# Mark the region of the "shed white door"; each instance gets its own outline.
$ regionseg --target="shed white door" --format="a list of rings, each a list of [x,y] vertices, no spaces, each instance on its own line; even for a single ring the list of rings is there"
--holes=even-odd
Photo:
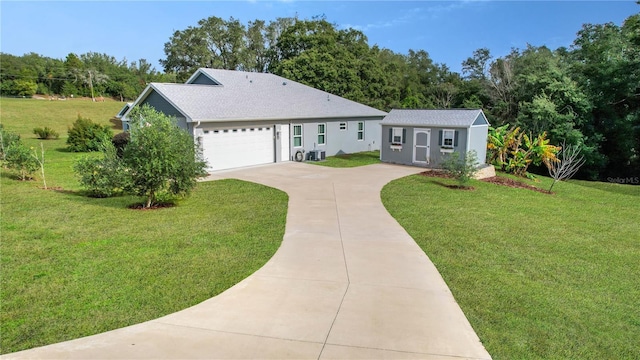
[[[423,164],[430,164],[430,136],[431,132],[430,129],[426,129],[414,128],[414,139],[413,159],[412,159],[414,163]]]
[[[202,136],[202,146],[204,158],[207,162],[209,171],[212,171],[257,165],[275,162],[274,138],[273,127],[256,127],[252,128],[233,128],[221,130],[210,131]]]

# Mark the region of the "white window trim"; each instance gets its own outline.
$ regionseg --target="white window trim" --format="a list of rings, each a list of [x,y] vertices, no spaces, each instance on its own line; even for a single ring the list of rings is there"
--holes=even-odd
[[[326,123],[318,123],[318,141],[317,145],[326,145],[327,135],[327,127]],[[324,136],[323,137],[324,142],[320,143],[320,139],[319,141],[320,135]],[[320,130],[320,126],[323,126],[324,133],[323,131],[321,134]]]
[[[442,147],[445,148],[453,149],[455,144],[455,130],[453,129],[443,129],[442,142]],[[449,138],[446,136],[447,132],[450,132],[451,136],[450,138],[451,140],[451,145],[447,145],[445,144],[445,140]]]
[[[348,123],[346,122],[340,122],[339,125],[339,130],[342,131],[347,131],[348,129]]]
[[[304,146],[303,139],[304,141],[303,132],[303,128],[302,124],[293,124],[292,129],[292,137],[293,141],[292,144],[294,148],[301,148]],[[295,146],[295,141],[296,137],[299,137],[300,139],[300,144],[299,146]],[[300,128],[300,135],[295,135],[295,128],[299,126]]]
[[[391,144],[394,145],[399,145],[401,146],[403,142],[403,130],[405,129],[398,127],[393,127],[392,130],[392,139]],[[397,135],[400,139],[399,142],[395,141],[394,141]]]
[[[364,141],[365,135],[365,122],[363,121],[361,121],[357,123],[357,141]],[[362,138],[359,138],[360,133],[362,134]],[[360,130],[360,125],[362,125],[362,130]]]

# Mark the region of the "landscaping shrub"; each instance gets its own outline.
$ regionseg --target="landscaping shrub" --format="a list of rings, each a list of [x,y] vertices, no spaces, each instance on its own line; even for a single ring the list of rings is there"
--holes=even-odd
[[[129,182],[129,177],[126,170],[116,152],[116,148],[110,143],[106,143],[103,148],[103,153],[101,157],[87,156],[80,159],[74,166],[74,170],[82,186],[86,188],[90,196],[100,198],[113,196],[122,194],[128,186]]]
[[[442,164],[443,169],[453,176],[458,182],[461,187],[465,187],[469,180],[471,180],[477,169],[478,161],[476,151],[471,151],[462,156],[455,152],[446,157]]]
[[[112,138],[111,142],[115,148],[116,149],[116,153],[118,157],[122,158],[124,151],[124,149],[129,142],[130,138],[130,133],[128,132],[122,132],[117,134]]]
[[[69,136],[67,140],[68,149],[75,152],[79,152],[100,151],[105,143],[109,143],[112,137],[112,133],[108,125],[102,126],[95,123],[91,120],[78,115],[77,119],[68,131]]]
[[[20,136],[5,129],[1,123],[0,125],[0,159],[5,161],[6,157],[6,151],[11,145],[20,141]]]
[[[33,133],[38,136],[38,139],[45,139],[43,140],[50,139],[58,139],[59,135],[56,131],[48,127],[47,127],[42,128],[38,127],[33,129]]]
[[[37,160],[34,156],[34,152],[19,141],[13,143],[6,148],[6,152],[4,162],[9,169],[12,169],[17,171],[21,180],[29,180],[33,178],[33,173],[39,168],[39,164]]]

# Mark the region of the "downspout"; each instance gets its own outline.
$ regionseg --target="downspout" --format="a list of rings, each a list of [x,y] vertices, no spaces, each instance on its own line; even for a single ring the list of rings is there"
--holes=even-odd
[[[192,131],[193,135],[192,135],[194,139],[197,144],[198,151],[200,155],[198,156],[203,157],[203,148],[201,139],[199,139],[196,135],[196,128],[200,126],[201,122],[202,121],[198,120],[196,125],[194,126],[192,126]]]

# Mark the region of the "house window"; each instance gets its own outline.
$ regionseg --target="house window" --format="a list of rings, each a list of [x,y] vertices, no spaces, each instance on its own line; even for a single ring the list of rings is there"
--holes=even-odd
[[[358,122],[357,140],[360,141],[364,140],[364,122]]]
[[[401,145],[403,142],[403,135],[404,129],[402,128],[394,128],[396,127],[392,128],[392,139],[391,141],[392,145]]]
[[[339,130],[342,131],[346,131],[347,129],[347,124],[346,122],[343,122],[339,123]]]
[[[318,145],[325,145],[326,141],[326,124],[318,124]]]
[[[302,125],[293,125],[293,146],[296,147],[302,147]]]
[[[446,129],[444,131],[443,129],[442,142],[442,146],[448,148],[453,148],[454,146],[455,130]]]

